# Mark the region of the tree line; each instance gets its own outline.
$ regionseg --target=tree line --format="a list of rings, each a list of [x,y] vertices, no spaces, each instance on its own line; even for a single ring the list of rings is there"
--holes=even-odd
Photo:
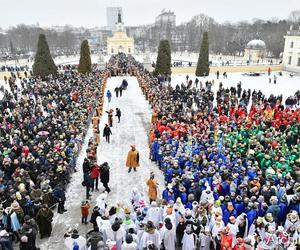
[[[247,21],[242,21],[235,23],[226,22],[224,23],[218,23],[212,18],[203,14],[200,14],[193,17],[187,22],[174,27],[166,25],[164,27],[152,26],[151,25],[144,27],[147,31],[141,36],[135,38],[141,48],[150,48],[151,51],[156,51],[160,40],[166,39],[170,42],[171,50],[174,52],[179,51],[198,52],[200,48],[200,42],[203,36],[204,32],[209,31],[210,48],[210,52],[218,54],[236,55],[243,53],[244,49],[248,42],[254,39],[261,39],[266,43],[267,49],[271,56],[275,57],[279,57],[284,47],[284,37],[292,24],[293,24],[297,30],[300,23],[300,10],[291,12],[288,18],[281,20],[275,18],[268,20],[255,19],[251,22]]]
[[[79,50],[80,46],[80,42],[84,39],[89,36],[89,32],[87,30],[82,34],[75,33],[71,28],[65,28],[62,32],[58,32],[53,29],[43,29],[37,26],[27,25],[22,24],[17,26],[9,28],[8,30],[0,32],[0,51],[2,54],[12,54],[16,56],[26,54],[29,52],[35,52],[39,35],[42,33],[46,35],[49,46],[50,51],[55,55],[69,55],[73,54]]]

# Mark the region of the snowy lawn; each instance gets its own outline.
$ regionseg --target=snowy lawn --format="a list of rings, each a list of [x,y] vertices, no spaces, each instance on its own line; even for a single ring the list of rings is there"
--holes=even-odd
[[[266,95],[268,96],[271,94],[278,95],[282,94],[284,101],[289,95],[294,95],[297,90],[300,90],[300,76],[296,76],[290,77],[288,72],[283,72],[283,76],[279,76],[278,72],[272,72],[270,78],[272,79],[272,83],[269,85],[269,77],[267,73],[261,76],[245,76],[240,73],[228,73],[228,78],[223,80],[222,71],[218,81],[216,77],[216,74],[212,73],[207,77],[198,77],[199,81],[202,81],[204,87],[204,85],[207,80],[210,81],[214,80],[215,82],[213,87],[213,91],[216,92],[219,87],[219,83],[222,82],[224,88],[229,88],[232,86],[236,87],[238,82],[241,81],[243,89],[260,90]],[[177,84],[186,83],[186,74],[173,74],[171,83],[173,87]],[[273,79],[275,74],[277,78],[277,84],[273,84]],[[189,74],[190,79],[195,80],[196,76]]]

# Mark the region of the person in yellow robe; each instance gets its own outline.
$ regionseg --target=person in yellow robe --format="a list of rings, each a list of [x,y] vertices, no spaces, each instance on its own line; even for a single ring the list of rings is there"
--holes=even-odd
[[[156,201],[157,197],[157,184],[158,186],[157,182],[154,177],[155,177],[153,172],[150,173],[150,178],[147,182],[147,185],[149,189],[148,190],[148,196],[150,201],[150,205],[152,201]]]
[[[128,173],[130,173],[133,167],[134,171],[136,171],[136,169],[139,165],[139,153],[136,149],[135,145],[131,145],[131,151],[130,149],[127,156],[126,165],[129,168]]]

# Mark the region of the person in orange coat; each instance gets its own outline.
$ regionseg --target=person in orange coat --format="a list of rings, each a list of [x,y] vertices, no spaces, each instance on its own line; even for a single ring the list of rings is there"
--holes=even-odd
[[[158,185],[156,180],[153,178],[155,177],[153,172],[150,173],[150,178],[147,182],[148,188],[149,186],[148,192],[148,196],[150,201],[150,205],[152,201],[156,201],[157,197],[157,185]]]
[[[245,247],[243,238],[237,238],[237,243],[234,247],[233,250],[246,250],[246,247]]]
[[[233,250],[233,246],[232,248],[233,242],[233,237],[231,233],[230,235],[230,230],[229,226],[226,226],[221,233],[221,239],[220,246],[220,250]]]
[[[135,145],[131,145],[131,151],[130,149],[127,156],[126,165],[129,168],[128,173],[130,173],[133,167],[134,171],[136,171],[136,167],[140,166],[139,165],[139,152],[136,150]]]
[[[81,208],[82,220],[82,224],[87,224],[87,218],[89,214],[90,205],[88,201],[82,201]]]

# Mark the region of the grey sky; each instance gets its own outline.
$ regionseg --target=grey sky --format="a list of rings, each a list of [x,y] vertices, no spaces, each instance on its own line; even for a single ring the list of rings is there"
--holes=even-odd
[[[123,9],[125,24],[133,26],[143,24],[149,24],[154,22],[156,16],[164,9],[174,11],[177,16],[177,24],[188,20],[193,16],[202,12],[220,22],[229,21],[250,20],[257,18],[269,19],[273,17],[286,18],[292,10],[300,9],[300,0],[233,0],[18,0],[14,1],[0,0],[1,11],[0,18],[0,27],[6,28],[10,26],[22,23],[29,24],[34,24],[38,23],[42,26],[59,25],[70,24],[76,26],[93,27],[106,25],[106,7],[111,6],[121,6]]]

